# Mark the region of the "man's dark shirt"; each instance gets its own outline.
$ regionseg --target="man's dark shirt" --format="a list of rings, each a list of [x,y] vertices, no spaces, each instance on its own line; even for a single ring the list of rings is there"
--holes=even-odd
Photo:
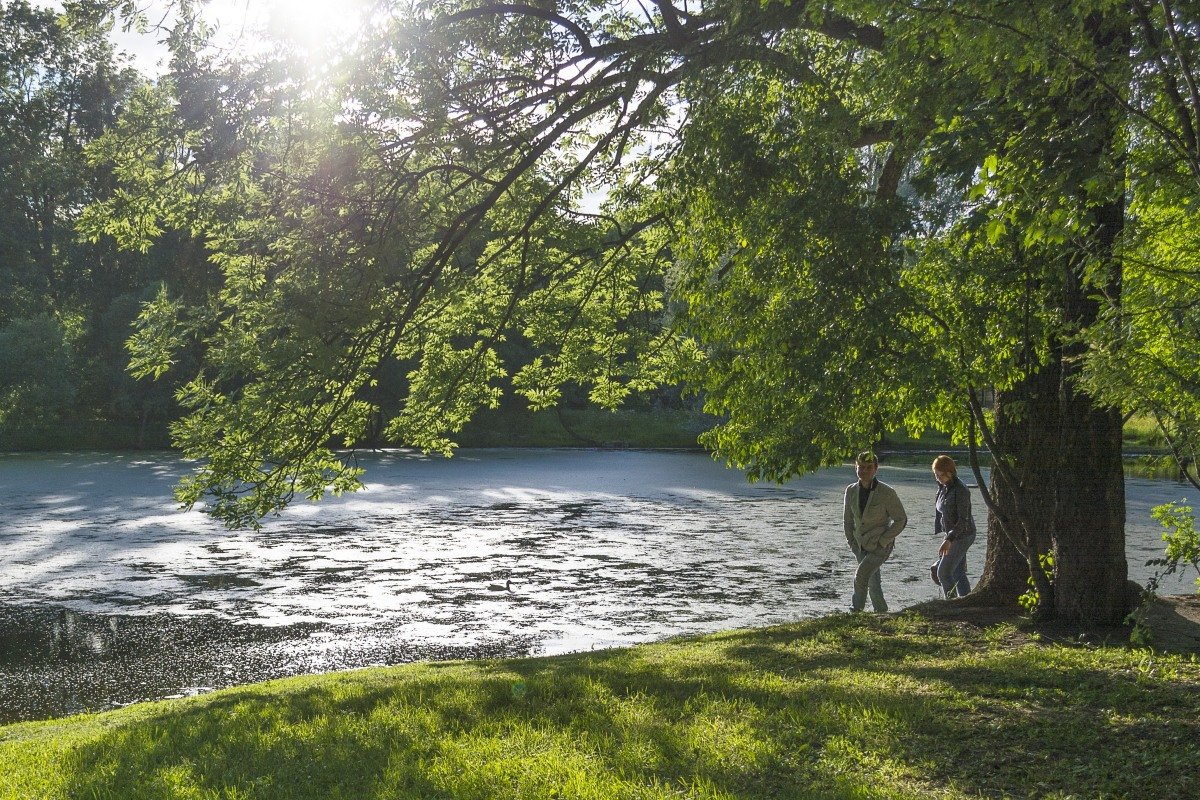
[[[877,485],[877,478],[873,478],[869,486],[863,487],[860,483],[859,498],[859,507],[860,515],[865,511],[865,507],[869,499],[871,493]]]

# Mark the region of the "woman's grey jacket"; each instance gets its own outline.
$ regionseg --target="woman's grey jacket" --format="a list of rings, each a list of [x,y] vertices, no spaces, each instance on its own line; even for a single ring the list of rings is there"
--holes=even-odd
[[[976,529],[972,516],[970,491],[960,479],[956,477],[948,484],[939,486],[935,502],[935,533],[942,534],[946,541],[953,541],[975,535]]]
[[[871,490],[864,509],[859,512],[859,491],[861,484],[856,482],[847,487],[844,504],[844,525],[847,541],[853,551],[875,552],[890,547],[907,524],[907,515],[894,489],[885,483],[876,480],[875,488]]]

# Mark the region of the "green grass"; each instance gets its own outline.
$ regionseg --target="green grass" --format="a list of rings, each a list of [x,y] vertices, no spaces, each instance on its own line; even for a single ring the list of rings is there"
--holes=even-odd
[[[927,428],[918,439],[913,437],[903,430],[898,430],[885,434],[878,445],[880,449],[918,449],[923,451],[938,449],[962,449],[961,445],[952,445],[950,436],[939,431]]]
[[[455,440],[463,447],[568,447],[589,446],[655,448],[698,448],[697,435],[718,423],[716,418],[698,411],[627,409],[608,411],[597,407],[531,412],[512,402],[496,410],[482,409]],[[0,451],[45,450],[103,450],[166,449],[171,446],[164,424],[159,420],[142,433],[136,424],[86,420],[63,420],[35,428],[0,425]],[[1152,451],[1168,462],[1166,443],[1151,417],[1137,416],[1125,424],[1123,441],[1127,450]],[[905,431],[892,431],[878,445],[884,450],[962,451],[962,445],[952,445],[948,435],[927,429],[920,438],[909,437]],[[1156,467],[1142,465],[1135,474],[1148,477],[1170,477],[1170,466]]]
[[[0,424],[0,451],[109,450],[165,449],[171,446],[165,423],[157,421],[142,432],[136,423],[124,421],[118,422],[96,419],[63,419],[45,423],[39,426],[22,426],[14,423]]]
[[[622,650],[516,661],[418,665],[283,680],[101,714],[0,728],[0,798],[769,798],[1184,797],[1193,792],[1200,727],[1200,664],[1117,648],[1066,647],[1030,641],[1010,624],[981,631],[908,615],[891,618],[841,615],[779,628],[731,633]]]
[[[1126,449],[1137,449],[1163,451],[1167,449],[1167,444],[1153,417],[1146,415],[1134,415],[1123,426],[1123,441]]]
[[[504,407],[494,410],[482,410],[456,440],[464,447],[569,447],[590,446],[656,448],[698,448],[697,435],[715,423],[714,419],[698,412],[675,410],[652,411],[640,410],[624,410],[610,411],[596,407],[532,412],[516,407]]]

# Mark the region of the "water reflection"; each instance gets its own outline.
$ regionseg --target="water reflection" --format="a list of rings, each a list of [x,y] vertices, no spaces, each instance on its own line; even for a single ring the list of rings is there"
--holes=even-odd
[[[423,660],[526,656],[534,651],[534,637],[520,636],[465,646],[429,641],[406,641],[387,623],[350,628],[308,624],[269,626],[240,624],[216,615],[180,616],[169,615],[121,616],[7,606],[0,610],[0,723],[62,715],[117,706],[142,700],[187,696],[222,687],[299,674]]]
[[[318,505],[298,505],[255,532],[229,532],[198,514],[175,512],[168,489],[184,467],[175,457],[0,455],[0,517],[6,521],[0,565],[0,720],[45,716],[297,673],[420,659],[561,652],[639,642],[678,634],[774,623],[844,608],[853,565],[841,532],[841,496],[851,470],[829,470],[783,486],[753,485],[699,453],[496,450],[465,452],[450,461],[392,452],[367,459],[367,492]],[[885,592],[894,609],[938,596],[927,574],[933,551],[930,478],[923,464],[883,466],[881,476],[899,491],[912,519],[884,573]],[[1162,551],[1149,507],[1187,493],[1176,483],[1129,480],[1129,551],[1132,577],[1149,577],[1142,564]],[[982,565],[982,546],[968,564],[974,581]]]
[[[102,658],[110,651],[119,631],[119,623],[116,617],[103,618],[101,625],[92,627],[85,624],[82,615],[67,609],[59,609],[56,620],[50,626],[53,645],[52,652],[56,658],[62,660],[82,657],[89,659]]]

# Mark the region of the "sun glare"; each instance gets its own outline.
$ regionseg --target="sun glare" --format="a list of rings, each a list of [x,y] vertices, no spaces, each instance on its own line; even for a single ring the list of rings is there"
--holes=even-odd
[[[354,34],[362,21],[366,0],[266,0],[267,12],[266,27],[271,36],[318,52],[338,45]]]

